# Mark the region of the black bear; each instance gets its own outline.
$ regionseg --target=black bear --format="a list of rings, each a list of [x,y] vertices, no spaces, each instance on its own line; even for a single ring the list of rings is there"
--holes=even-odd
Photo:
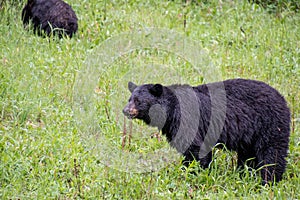
[[[28,25],[31,20],[34,27],[34,32],[36,32],[40,35],[43,35],[45,33],[49,36],[52,34],[57,35],[61,38],[63,35],[67,35],[71,37],[77,32],[78,28],[77,17],[75,13],[71,7],[66,3],[61,0],[29,0],[25,6],[22,11],[22,19],[24,26]]]
[[[225,81],[206,84],[194,87],[187,85],[178,85],[164,86],[160,84],[146,84],[138,86],[131,82],[128,83],[128,87],[131,93],[132,93],[128,103],[123,110],[124,114],[131,119],[139,119],[152,126],[158,127],[166,137],[171,146],[175,147],[178,151],[184,155],[184,164],[188,164],[195,159],[200,162],[201,167],[207,168],[212,159],[212,148],[217,144],[221,143],[225,145],[227,149],[236,151],[238,155],[238,166],[243,167],[246,163],[257,169],[261,168],[260,172],[264,184],[274,181],[280,181],[285,170],[286,164],[286,158],[289,146],[290,124],[290,112],[284,97],[276,90],[265,83],[259,81],[242,79],[231,79]]]

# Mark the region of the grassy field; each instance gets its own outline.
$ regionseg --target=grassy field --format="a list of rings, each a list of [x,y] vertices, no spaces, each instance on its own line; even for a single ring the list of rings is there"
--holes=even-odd
[[[79,31],[73,39],[44,38],[33,35],[32,31],[24,29],[21,20],[21,9],[24,4],[7,1],[0,9],[0,198],[5,199],[181,199],[300,199],[300,65],[300,14],[288,9],[277,12],[268,12],[259,6],[250,4],[246,1],[216,0],[184,5],[179,1],[162,1],[146,0],[124,1],[68,0],[79,17]],[[273,186],[261,187],[259,174],[246,170],[241,173],[237,172],[236,153],[218,149],[214,149],[214,158],[209,170],[202,170],[194,163],[186,171],[182,170],[181,159],[167,144],[164,137],[157,136],[156,130],[134,121],[131,130],[128,121],[126,132],[133,132],[130,144],[122,145],[122,138],[124,122],[121,110],[130,95],[126,88],[127,81],[133,81],[139,84],[148,82],[201,84],[213,80],[222,80],[238,77],[261,80],[266,82],[280,91],[287,99],[292,115],[290,146],[287,169],[281,182]],[[77,94],[92,96],[91,103],[86,105],[85,112],[78,110]],[[139,38],[139,31],[150,30],[150,40]],[[194,41],[192,46],[181,46],[181,41]],[[148,168],[139,161],[156,162]],[[160,165],[159,160],[170,158],[166,164]],[[192,63],[196,60],[202,61],[196,68]],[[128,46],[128,37],[132,43],[132,47]],[[191,61],[189,56],[198,53]],[[134,42],[138,44],[138,48],[133,47]],[[176,47],[167,48],[170,43]],[[175,53],[182,50],[183,54]]]

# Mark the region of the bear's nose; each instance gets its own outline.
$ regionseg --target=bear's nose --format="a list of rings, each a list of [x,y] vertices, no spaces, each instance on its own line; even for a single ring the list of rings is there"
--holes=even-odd
[[[130,115],[129,112],[129,107],[127,105],[123,110],[123,114],[128,117]]]

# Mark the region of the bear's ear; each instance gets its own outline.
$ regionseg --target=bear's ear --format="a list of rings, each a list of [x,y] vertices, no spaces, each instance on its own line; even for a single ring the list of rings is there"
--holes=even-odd
[[[132,82],[128,82],[128,88],[131,93],[132,93],[137,86],[137,85]]]
[[[149,92],[153,95],[157,97],[161,96],[161,95],[163,92],[163,86],[160,84],[156,84],[152,86],[149,90]]]

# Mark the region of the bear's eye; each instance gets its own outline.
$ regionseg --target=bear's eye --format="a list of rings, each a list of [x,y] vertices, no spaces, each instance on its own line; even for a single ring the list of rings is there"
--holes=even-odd
[[[134,100],[134,104],[136,105],[140,105],[141,104],[140,100],[136,97],[132,100]]]

